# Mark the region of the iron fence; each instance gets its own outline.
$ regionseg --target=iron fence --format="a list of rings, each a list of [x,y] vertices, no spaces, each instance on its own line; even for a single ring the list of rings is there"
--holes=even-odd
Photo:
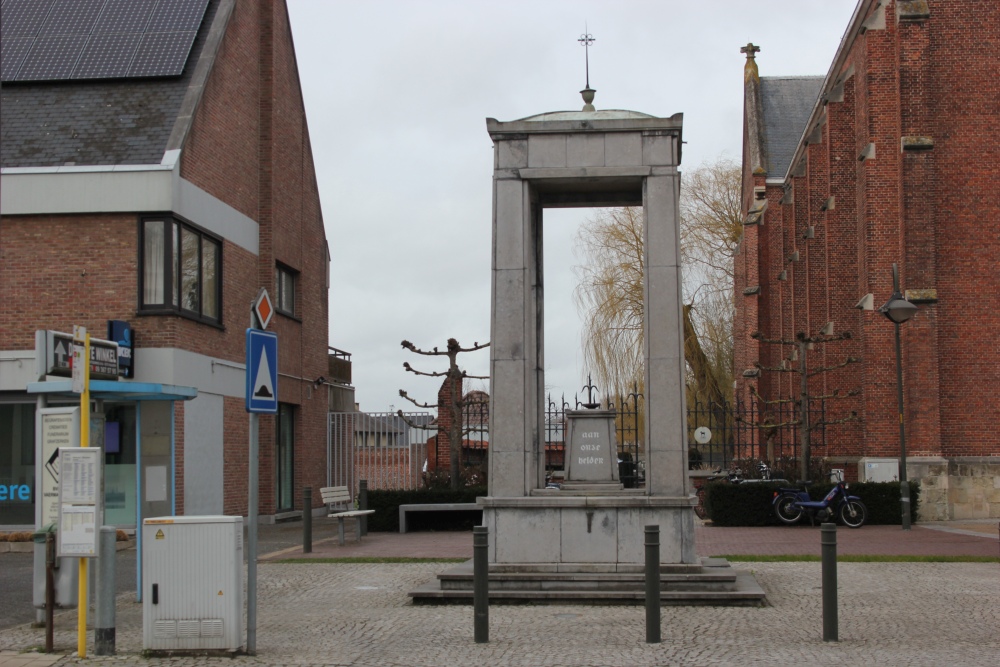
[[[799,410],[793,402],[771,406],[763,413],[755,401],[714,402],[708,403],[695,401],[687,408],[687,435],[690,467],[729,468],[734,460],[750,458],[762,458],[772,462],[784,458],[793,459],[798,457],[800,449]],[[810,443],[814,455],[822,455],[826,445],[826,400],[811,401],[809,421],[817,426],[810,430]],[[708,442],[698,442],[695,435],[699,427],[707,427],[709,436]]]
[[[427,457],[427,440],[436,430],[420,427],[431,425],[435,417],[428,413],[406,413],[401,417],[398,413],[330,412],[331,485],[346,486],[355,494],[359,479],[368,480],[368,489],[416,489],[422,485],[424,468]]]
[[[607,398],[602,401],[593,402],[593,386],[588,381],[588,400],[585,404],[576,396],[572,405],[563,396],[558,403],[549,395],[546,402],[545,427],[546,472],[550,475],[553,471],[564,470],[565,452],[566,411],[585,409],[589,407],[615,411],[616,445],[620,480],[626,488],[639,488],[645,485],[645,451],[643,445],[643,397],[636,385],[631,392]]]

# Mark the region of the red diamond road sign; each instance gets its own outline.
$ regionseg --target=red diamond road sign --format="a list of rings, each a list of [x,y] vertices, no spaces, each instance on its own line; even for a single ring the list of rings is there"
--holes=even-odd
[[[260,324],[261,329],[266,329],[270,321],[274,311],[266,289],[267,288],[261,288],[254,302],[254,311]]]

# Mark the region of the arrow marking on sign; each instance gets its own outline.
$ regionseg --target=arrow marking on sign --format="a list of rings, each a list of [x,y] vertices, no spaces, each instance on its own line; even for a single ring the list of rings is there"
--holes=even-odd
[[[261,353],[261,360],[258,366],[258,370],[255,382],[254,390],[252,395],[256,398],[273,399],[274,395],[274,389],[271,383],[270,371],[266,352],[262,348]]]

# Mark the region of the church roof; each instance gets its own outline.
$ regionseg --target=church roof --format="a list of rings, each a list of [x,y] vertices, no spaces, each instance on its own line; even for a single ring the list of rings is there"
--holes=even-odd
[[[773,178],[780,178],[785,176],[809,118],[822,88],[824,76],[798,76],[796,77],[760,77],[760,92],[765,139],[765,153],[767,157],[767,175]]]

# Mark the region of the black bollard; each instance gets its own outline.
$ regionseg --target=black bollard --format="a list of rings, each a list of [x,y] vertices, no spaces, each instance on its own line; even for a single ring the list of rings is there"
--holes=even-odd
[[[474,552],[474,639],[476,643],[489,643],[489,609],[488,586],[488,545],[489,539],[488,528],[484,526],[475,526],[473,530]]]
[[[659,525],[646,525],[645,530],[645,596],[646,618],[646,643],[661,643],[661,638],[660,562],[659,547]]]
[[[303,492],[303,553],[312,553],[312,491],[311,487],[304,487]]]
[[[822,573],[823,641],[838,641],[837,573],[837,540],[836,536],[837,528],[835,523],[824,523],[821,525]]]
[[[367,480],[359,480],[358,510],[368,510],[368,484]],[[362,537],[367,535],[367,515],[363,515],[357,518],[360,522],[360,533]]]

